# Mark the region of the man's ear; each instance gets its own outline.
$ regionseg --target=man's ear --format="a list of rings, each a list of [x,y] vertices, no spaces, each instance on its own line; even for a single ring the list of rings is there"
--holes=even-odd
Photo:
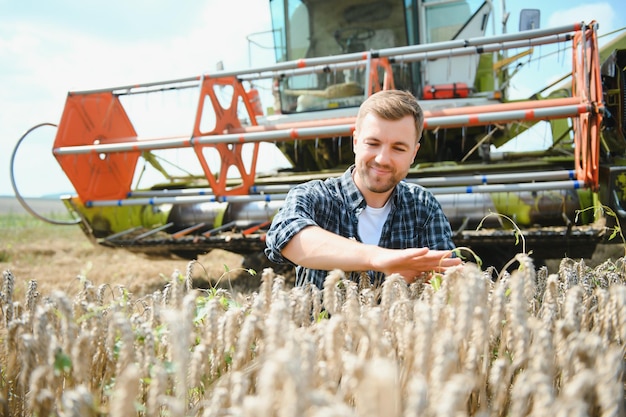
[[[421,144],[419,141],[416,145],[413,157],[413,160],[415,160],[417,153],[421,146]]]

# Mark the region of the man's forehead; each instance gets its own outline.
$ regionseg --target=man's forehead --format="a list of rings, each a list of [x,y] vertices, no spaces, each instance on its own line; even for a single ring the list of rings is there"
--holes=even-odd
[[[394,120],[388,120],[372,114],[369,114],[360,120],[355,127],[355,134],[360,130],[362,134],[364,130],[371,131],[380,131],[387,132],[389,128],[393,125],[393,131],[403,130],[406,133],[416,134],[416,129],[415,122],[411,116],[406,116],[400,119]]]

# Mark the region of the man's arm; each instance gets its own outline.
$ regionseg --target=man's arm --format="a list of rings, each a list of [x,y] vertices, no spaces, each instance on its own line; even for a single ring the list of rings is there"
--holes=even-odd
[[[363,271],[372,270],[382,272],[386,274],[399,273],[409,282],[413,281],[415,277],[425,272],[444,272],[447,268],[460,264],[462,259],[451,257],[452,251],[430,250],[426,248],[414,248],[398,250],[382,248],[375,245],[369,245],[343,237],[316,226],[308,226],[297,233],[282,250],[282,255],[294,263],[310,269],[326,270],[339,269],[345,271]]]

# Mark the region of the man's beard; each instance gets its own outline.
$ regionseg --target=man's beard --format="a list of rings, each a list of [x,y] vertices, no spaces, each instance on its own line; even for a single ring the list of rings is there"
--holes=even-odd
[[[397,180],[396,175],[397,175],[396,171],[386,166],[381,166],[377,164],[361,164],[357,167],[357,171],[362,182],[367,188],[369,191],[377,193],[384,193],[392,190],[399,181]],[[381,168],[388,171],[384,179],[372,174],[371,167],[377,168]]]

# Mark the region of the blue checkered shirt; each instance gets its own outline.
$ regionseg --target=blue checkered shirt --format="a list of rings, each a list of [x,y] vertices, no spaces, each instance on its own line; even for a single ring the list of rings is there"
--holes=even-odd
[[[323,180],[314,180],[293,187],[288,194],[284,204],[275,216],[266,237],[265,255],[272,261],[278,263],[291,263],[280,253],[294,235],[306,227],[315,225],[339,235],[361,241],[358,232],[358,216],[367,204],[352,178],[353,165],[342,176]],[[379,246],[394,249],[427,247],[431,249],[450,250],[455,248],[449,222],[440,205],[431,192],[416,184],[400,182],[390,198],[391,210],[382,230]],[[309,269],[296,265],[296,285],[302,285],[310,282],[321,288],[329,271]],[[377,286],[384,278],[381,272],[367,271],[371,282]],[[350,279],[358,280],[362,271],[345,271]]]

